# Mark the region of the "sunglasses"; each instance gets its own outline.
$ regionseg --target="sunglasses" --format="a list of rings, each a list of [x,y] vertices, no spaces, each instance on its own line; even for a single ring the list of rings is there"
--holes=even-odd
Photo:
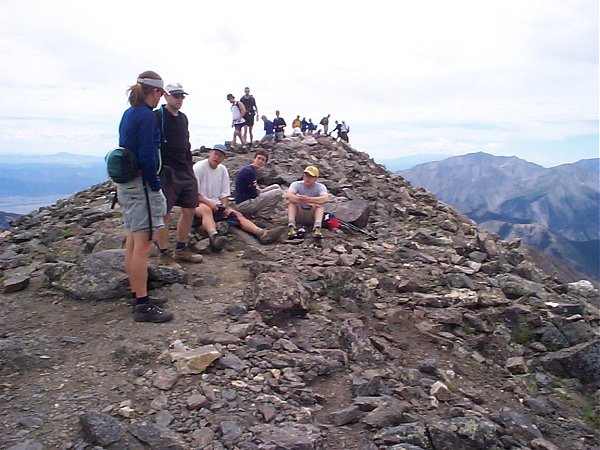
[[[185,97],[185,95],[183,94],[173,94],[172,97],[176,99],[184,99]]]

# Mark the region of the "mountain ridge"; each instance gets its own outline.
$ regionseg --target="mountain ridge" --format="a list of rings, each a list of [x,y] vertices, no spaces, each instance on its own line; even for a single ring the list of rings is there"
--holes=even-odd
[[[167,298],[176,320],[162,324],[136,323],[131,318],[131,297],[123,261],[121,211],[110,207],[113,188],[107,181],[16,220],[15,227],[0,234],[1,309],[0,364],[0,445],[4,448],[142,448],[183,450],[202,448],[350,450],[462,448],[515,448],[591,450],[599,446],[597,391],[600,381],[597,292],[589,282],[570,282],[542,273],[521,248],[519,239],[507,243],[480,229],[469,218],[374,162],[369,156],[328,137],[291,137],[269,148],[270,162],[260,173],[259,184],[280,183],[284,188],[300,177],[305,166],[316,164],[333,199],[328,206],[341,219],[360,213],[371,239],[349,229],[324,230],[324,238],[260,245],[255,238],[236,229],[221,229],[231,240],[231,249],[212,253],[206,235],[194,227],[187,245],[204,256],[203,263],[168,267],[151,258],[148,283],[152,295]],[[254,155],[231,151],[225,162],[232,178]],[[266,226],[286,224],[286,204],[281,204]],[[193,159],[202,161],[207,153],[197,152]],[[176,229],[168,230],[173,243]]]
[[[600,221],[598,213],[600,206],[599,177],[599,159],[582,160],[571,164],[564,164],[550,168],[545,168],[516,157],[499,157],[480,152],[431,163],[426,163],[399,173],[414,184],[424,186],[443,200],[469,216],[484,228],[498,232],[503,239],[523,237],[524,243],[555,254],[582,271],[598,280],[598,256],[590,260],[590,251],[576,251],[571,242],[587,242],[590,247],[597,249]],[[545,233],[546,237],[543,243],[539,235]],[[528,233],[539,238],[528,238]],[[559,237],[566,239],[561,245]],[[536,224],[543,228],[534,230]]]

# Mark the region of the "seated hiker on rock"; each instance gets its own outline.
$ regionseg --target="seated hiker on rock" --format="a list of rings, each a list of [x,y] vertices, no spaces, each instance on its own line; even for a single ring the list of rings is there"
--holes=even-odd
[[[216,221],[225,220],[258,238],[261,244],[267,244],[277,241],[283,231],[281,227],[270,230],[262,229],[244,217],[243,214],[227,206],[230,193],[230,180],[228,172],[225,166],[221,164],[226,157],[227,149],[224,145],[215,145],[209,153],[208,158],[194,164],[193,169],[198,183],[199,205],[196,209],[195,214],[202,222],[202,226],[209,236],[210,246],[214,251],[221,251],[228,243],[228,239],[224,236],[219,236],[216,230]]]
[[[288,238],[294,239],[298,234],[297,223],[302,225],[313,226],[313,237],[318,238],[322,237],[321,227],[324,214],[324,204],[328,202],[329,196],[327,189],[322,183],[316,182],[320,172],[315,166],[308,166],[303,172],[303,180],[293,182],[283,196],[290,202],[288,208]]]
[[[237,210],[248,216],[254,216],[267,217],[272,213],[277,205],[282,199],[283,192],[280,186],[276,184],[270,185],[260,190],[257,183],[257,172],[267,164],[269,157],[268,153],[264,150],[258,150],[255,154],[253,162],[240,169],[235,178],[235,201]]]

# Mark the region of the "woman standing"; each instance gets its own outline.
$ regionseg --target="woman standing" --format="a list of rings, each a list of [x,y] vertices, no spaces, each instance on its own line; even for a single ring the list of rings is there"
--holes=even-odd
[[[139,175],[130,182],[119,184],[117,190],[118,201],[123,210],[123,221],[126,232],[125,265],[131,290],[135,295],[134,320],[138,322],[165,322],[173,319],[173,314],[161,307],[167,300],[148,296],[147,288],[147,272],[152,243],[152,230],[159,229],[164,226],[163,218],[166,213],[166,201],[161,189],[160,180],[158,175],[160,131],[154,111],[165,91],[161,77],[153,71],[145,71],[138,76],[137,83],[128,90],[130,107],[124,112],[119,127],[119,145],[134,152],[137,158],[139,167]]]

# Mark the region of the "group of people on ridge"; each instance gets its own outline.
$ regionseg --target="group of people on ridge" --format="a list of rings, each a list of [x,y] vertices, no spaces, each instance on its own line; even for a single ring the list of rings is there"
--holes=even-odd
[[[187,243],[194,219],[198,218],[209,239],[209,245],[213,251],[219,251],[228,245],[228,237],[218,234],[216,222],[223,220],[255,236],[261,244],[269,244],[277,241],[285,231],[285,227],[265,228],[256,225],[248,217],[269,216],[283,198],[288,201],[288,238],[292,239],[298,236],[297,224],[313,225],[313,237],[320,238],[325,203],[330,199],[325,185],[316,181],[319,175],[317,167],[309,166],[304,169],[302,181],[293,182],[285,193],[278,184],[261,189],[257,183],[257,172],[268,163],[269,155],[263,148],[256,151],[252,162],[239,170],[235,179],[235,209],[229,205],[230,179],[227,168],[222,164],[229,150],[225,145],[217,144],[210,150],[207,159],[193,163],[187,115],[180,111],[187,93],[180,83],[164,85],[162,78],[154,71],[146,71],[139,75],[136,83],[128,90],[130,107],[124,112],[119,127],[119,146],[131,150],[136,155],[139,167],[138,175],[131,181],[117,185],[118,200],[123,212],[123,221],[126,234],[125,265],[133,300],[134,320],[140,322],[166,322],[174,317],[164,306],[168,299],[149,296],[147,286],[147,270],[152,247],[152,234],[155,230],[160,264],[176,264],[178,260],[196,264],[202,261],[202,255],[189,248]],[[244,146],[248,132],[252,143],[253,116],[259,114],[256,104],[247,87],[240,103],[230,94],[227,98],[232,104],[234,139],[239,136]],[[171,212],[174,205],[181,209],[176,229],[174,250],[169,249],[169,225]],[[282,133],[286,123],[282,120],[284,125],[278,129],[274,120],[274,134]],[[162,96],[167,103],[157,108]],[[248,111],[253,111],[252,119],[248,120]]]

